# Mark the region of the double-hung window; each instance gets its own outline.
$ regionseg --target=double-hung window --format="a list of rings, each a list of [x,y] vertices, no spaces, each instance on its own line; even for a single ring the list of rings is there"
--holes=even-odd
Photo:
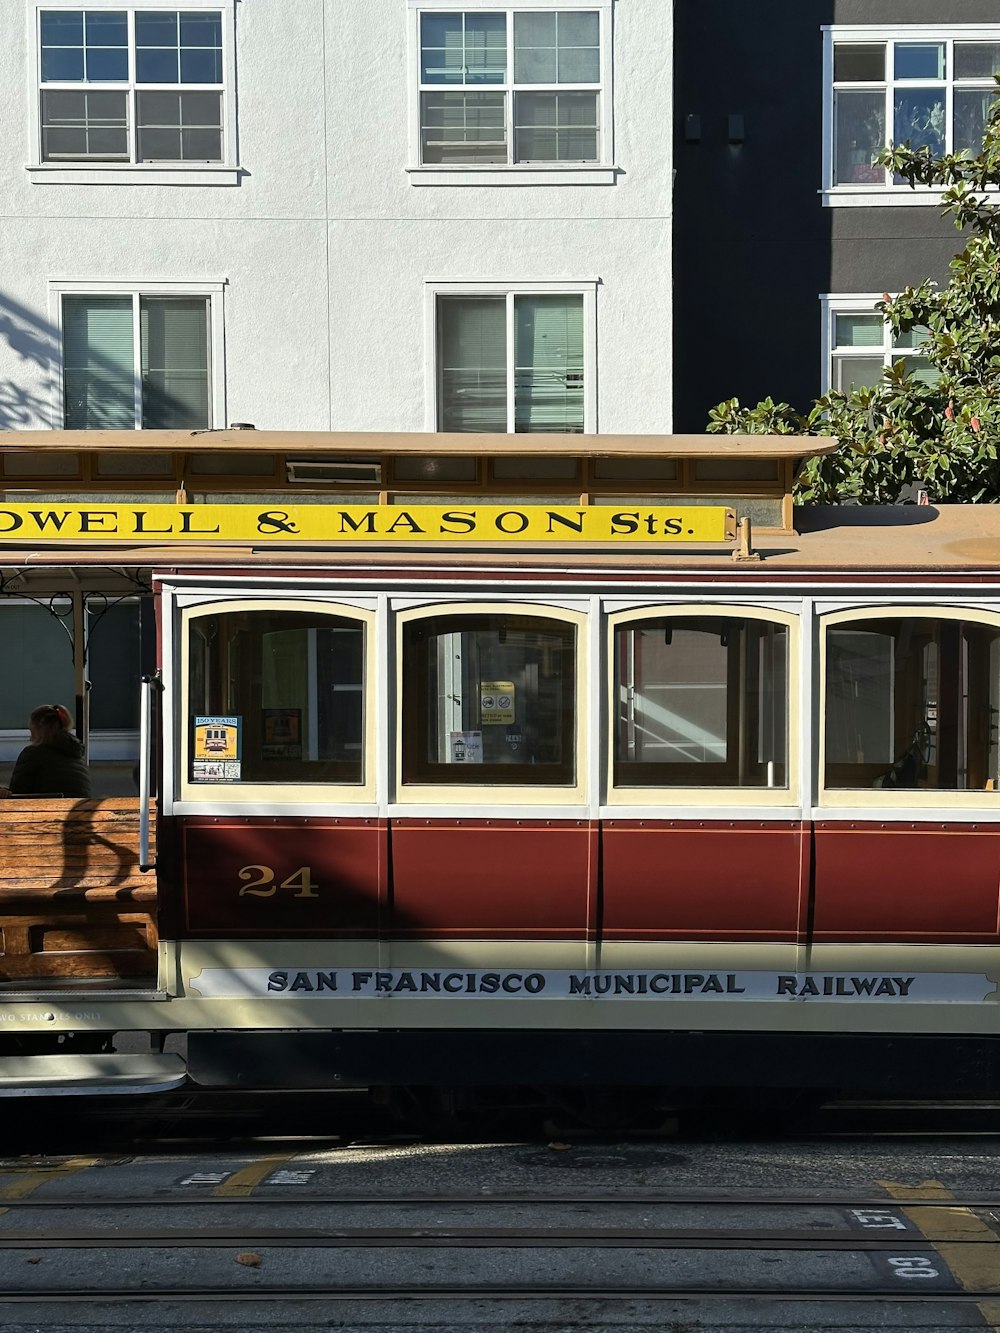
[[[488,283],[470,291],[461,284],[436,284],[431,292],[436,353],[435,396],[437,411],[431,428],[447,432],[579,433],[596,429],[594,417],[594,361],[593,356],[594,284],[551,283],[513,288]]]
[[[912,376],[926,383],[934,383],[939,375],[926,356],[927,331],[921,328],[914,328],[907,333],[894,335],[890,326],[874,307],[880,295],[823,296],[824,343],[823,388],[848,392],[853,389],[874,386],[881,382],[884,370],[900,360]]]
[[[462,172],[504,169],[589,169],[610,163],[609,52],[610,11],[603,2],[543,8],[533,4],[512,10],[458,7],[446,2],[415,9],[416,116],[415,167]]]
[[[213,427],[225,415],[221,403],[221,283],[209,289],[177,284],[141,289],[122,284],[85,289],[79,284],[59,284],[52,297],[62,333],[61,418],[66,429],[201,429]]]
[[[873,161],[888,144],[928,149],[935,156],[964,150],[975,156],[981,150],[986,120],[995,95],[994,75],[1000,73],[1000,25],[978,28],[963,25],[945,30],[927,25],[906,25],[887,30],[873,27],[834,28],[826,30],[827,102],[827,190],[841,199],[864,192],[893,193],[913,201],[914,196],[903,180]]]
[[[184,7],[170,7],[148,0],[148,7],[70,7],[55,2],[37,7],[36,47],[38,88],[36,170],[138,168],[202,169],[224,166],[231,158],[231,81],[227,7],[208,8],[196,0]]]

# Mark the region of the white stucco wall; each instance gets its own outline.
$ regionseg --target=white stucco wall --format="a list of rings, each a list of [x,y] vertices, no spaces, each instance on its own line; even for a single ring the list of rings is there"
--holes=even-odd
[[[407,0],[239,0],[235,15],[240,179],[238,185],[56,184],[30,173],[34,7],[25,0],[4,0],[0,8],[0,357],[0,428],[60,425],[52,370],[60,351],[50,312],[51,280],[221,282],[225,284],[225,417],[269,428],[425,429],[428,419],[426,281],[517,282],[560,279],[597,281],[597,426],[602,431],[662,432],[670,428],[671,299],[671,5],[668,0],[613,0],[615,175],[613,184],[415,186],[407,172],[410,92]]]

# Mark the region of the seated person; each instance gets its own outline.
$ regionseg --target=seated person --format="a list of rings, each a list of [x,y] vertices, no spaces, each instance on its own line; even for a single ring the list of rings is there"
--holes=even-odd
[[[83,758],[84,746],[72,730],[72,718],[64,705],[42,705],[33,710],[29,718],[30,743],[19,754],[12,773],[9,787],[0,788],[0,796],[37,795],[60,795],[73,798],[91,796],[90,773]]]

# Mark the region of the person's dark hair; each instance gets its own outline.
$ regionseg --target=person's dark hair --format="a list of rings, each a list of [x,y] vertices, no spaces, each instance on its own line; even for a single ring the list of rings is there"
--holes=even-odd
[[[41,732],[53,735],[61,731],[71,731],[73,723],[69,712],[62,704],[47,704],[36,707],[29,716],[29,722]]]

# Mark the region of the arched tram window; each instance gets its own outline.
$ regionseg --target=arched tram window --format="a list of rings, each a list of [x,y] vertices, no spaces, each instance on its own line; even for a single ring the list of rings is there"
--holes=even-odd
[[[342,785],[360,784],[365,780],[364,725],[365,623],[329,614],[295,610],[239,609],[192,615],[189,621],[188,711],[191,732],[190,781],[280,784],[327,783]]]
[[[535,616],[499,612],[495,614],[446,614],[412,620],[403,626],[402,673],[402,777],[404,783],[523,786],[571,786],[576,780],[575,730],[576,627],[571,623]]]
[[[625,622],[616,627],[613,640],[614,782],[615,787],[788,787],[788,684],[789,630],[785,624],[743,617],[735,607],[732,615],[665,616]]]
[[[945,791],[1000,790],[1000,748],[998,744],[998,718],[1000,707],[1000,626],[970,619],[921,616],[846,619],[827,626],[825,644],[825,784],[828,789],[924,789]]]

